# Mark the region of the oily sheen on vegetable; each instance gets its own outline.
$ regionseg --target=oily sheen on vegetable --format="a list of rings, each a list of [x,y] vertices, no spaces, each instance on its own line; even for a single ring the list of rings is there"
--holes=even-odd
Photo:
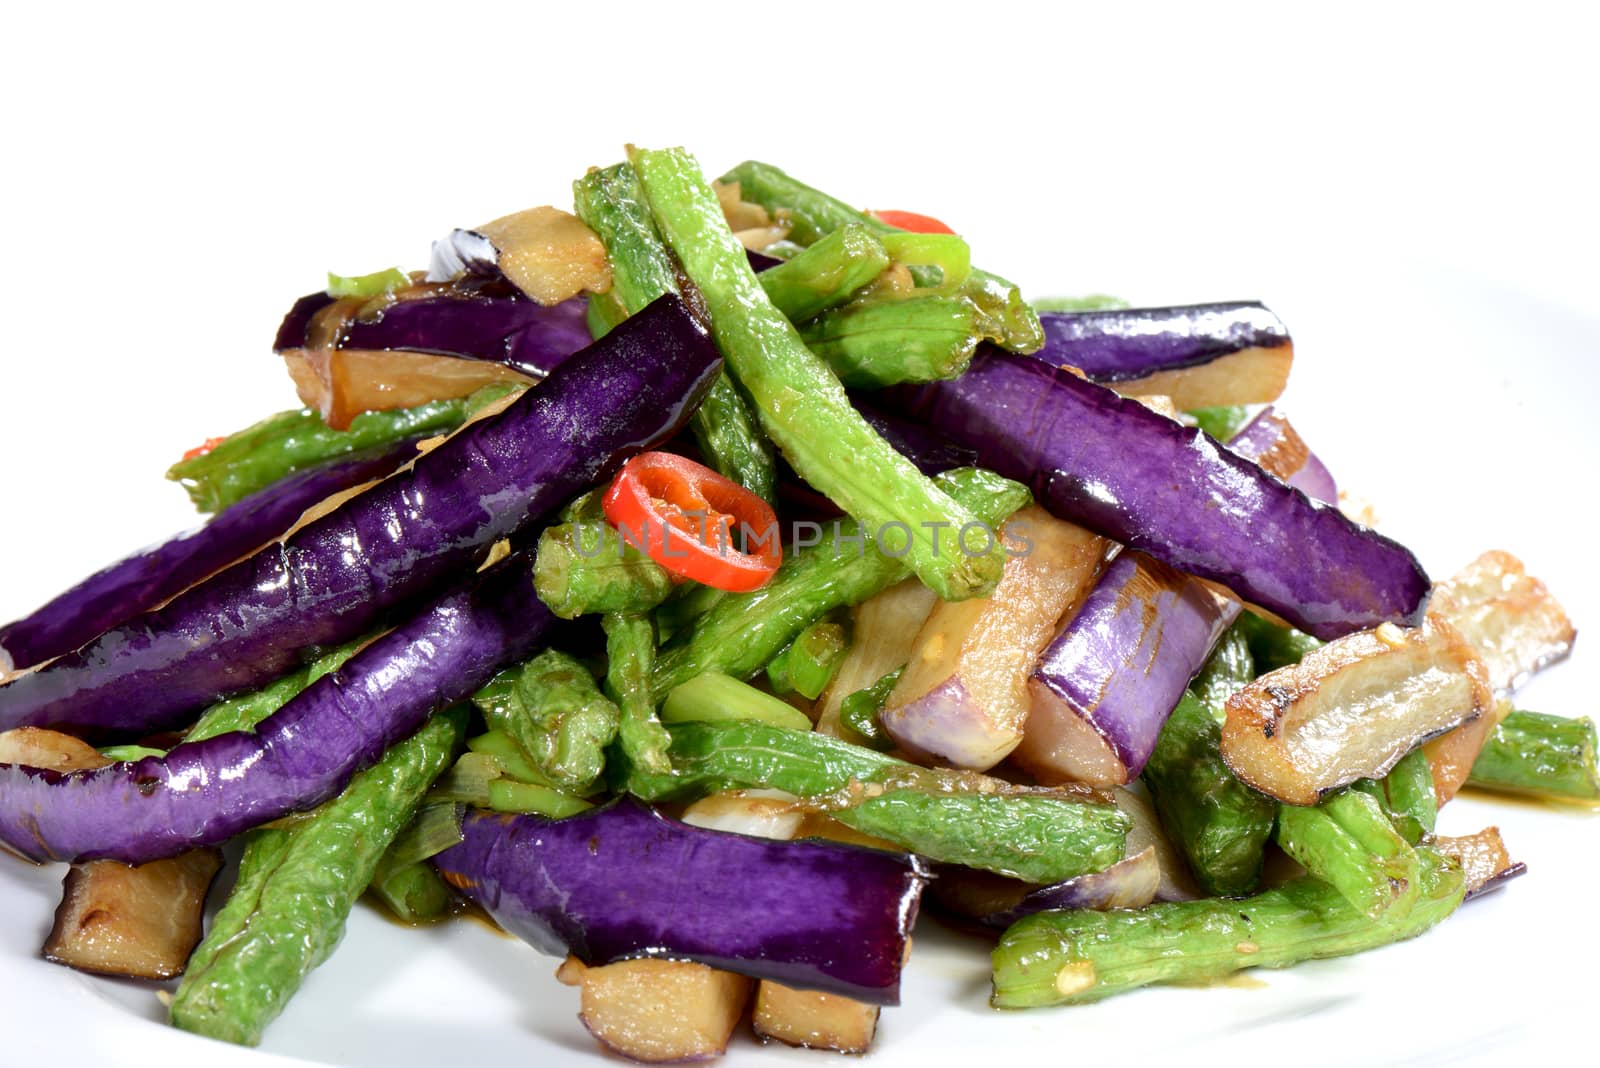
[[[109,858],[137,864],[224,841],[249,828],[316,805],[336,794],[355,773],[375,762],[387,748],[412,734],[435,712],[471,694],[499,670],[531,654],[545,638],[555,619],[532,593],[532,562],[519,553],[490,569],[358,652],[342,668],[319,679],[250,732],[236,731],[179,746],[166,755],[66,775],[16,764],[0,765],[0,840],[23,856],[40,861]]]
[[[437,590],[479,560],[490,545],[538,521],[615,469],[627,458],[678,431],[721,364],[708,335],[678,299],[668,296],[586,350],[498,415],[469,425],[398,474],[272,546],[194,586],[165,606],[110,631],[82,648],[0,688],[0,729],[26,724],[55,726],[96,734],[134,735],[181,725],[186,714],[221,696],[259,686],[293,666],[310,648],[347,641],[371,629],[398,606]]]
[[[590,345],[583,300],[573,299],[548,307],[528,299],[505,283],[492,279],[457,285],[435,295],[404,296],[366,315],[358,314],[346,321],[336,340],[339,348],[366,351],[406,351],[500,363],[530,378],[541,379],[572,354]],[[318,341],[312,329],[313,319],[335,300],[322,292],[301,297],[286,315],[273,346],[280,353],[314,347]]]
[[[898,1004],[900,973],[925,876],[919,861],[909,855],[821,841],[780,842],[692,827],[628,799],[563,820],[471,813],[463,823],[464,842],[435,856],[434,863],[448,880],[510,932],[553,956],[570,952],[590,965],[643,956],[686,959],[799,988],[823,990],[878,1004]]]
[[[1294,352],[1288,331],[1280,319],[1258,302],[1239,302],[1158,308],[1116,309],[1040,313],[1045,344],[1031,355],[1053,366],[1078,368],[1092,381],[1110,386],[1126,396],[1166,395],[1182,410],[1232,404],[1267,403],[1277,399],[1287,382]]]
[[[76,860],[107,858],[138,864],[225,840],[249,828],[316,805],[337,793],[356,772],[376,761],[387,748],[411,734],[435,712],[471,694],[499,670],[531,654],[544,639],[555,619],[532,593],[532,562],[519,553],[474,578],[466,587],[442,597],[408,621],[364,648],[336,671],[322,677],[250,732],[237,731],[182,745],[165,755],[67,775],[20,765],[0,765],[0,840],[30,860]]]
[[[1030,485],[1038,501],[1053,513],[1194,575],[1217,582],[1318,637],[1335,637],[1388,622],[1411,624],[1420,621],[1430,588],[1427,576],[1411,552],[1281,483],[1195,428],[1187,428],[1132,399],[1031,358],[993,350],[979,355],[960,379],[891,391],[898,407],[977,450],[984,466]]]
[[[0,669],[29,667],[71,651],[110,628],[158,605],[287,531],[308,508],[334,494],[388,474],[416,453],[415,440],[404,441],[301,471],[223,510],[205,525],[130,556],[94,574],[24,618],[0,628]]]

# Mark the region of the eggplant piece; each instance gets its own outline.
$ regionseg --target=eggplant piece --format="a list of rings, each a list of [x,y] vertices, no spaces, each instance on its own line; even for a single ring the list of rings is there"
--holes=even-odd
[[[1436,806],[1441,806],[1453,799],[1467,782],[1478,757],[1501,723],[1513,710],[1509,700],[1497,701],[1491,711],[1424,743],[1422,748],[1431,775]]]
[[[581,988],[580,1021],[605,1051],[640,1063],[689,1063],[713,1060],[722,1055],[751,995],[751,979],[691,962],[650,959],[631,960],[590,968],[570,956],[556,974],[561,982]]]
[[[179,726],[188,713],[223,696],[257,687],[290,669],[316,648],[343,643],[371,630],[397,609],[440,591],[452,578],[478,565],[491,545],[535,524],[618,468],[627,458],[680,430],[721,365],[712,339],[678,298],[666,296],[565,364],[536,389],[521,394],[501,413],[467,425],[407,468],[287,537],[192,587],[164,606],[108,631],[92,642],[0,688],[0,729],[21,725],[61,726],[83,734],[136,736]]]
[[[13,764],[0,764],[0,840],[33,861],[113,859],[136,865],[223,842],[246,829],[317,805],[340,792],[356,773],[376,762],[389,747],[416,732],[435,713],[474,692],[500,670],[527,657],[543,644],[556,621],[532,591],[532,560],[520,553],[475,576],[464,588],[446,594],[405,623],[361,649],[339,669],[318,679],[250,732],[236,731],[177,746],[165,755],[68,774]]]
[[[1046,341],[1032,356],[1051,365],[1079,368],[1090,380],[1110,386],[1123,395],[1162,394],[1170,396],[1181,410],[1272,402],[1283,392],[1293,361],[1293,346],[1287,329],[1278,317],[1258,302],[1239,302],[1156,308],[1115,309],[1039,314]]]
[[[1513,879],[1527,873],[1526,863],[1512,861],[1497,827],[1490,826],[1472,835],[1452,837],[1439,836],[1430,843],[1443,855],[1455,859],[1460,866],[1466,882],[1465,900],[1469,900],[1500,888]]]
[[[764,979],[758,987],[752,1015],[752,1027],[760,1038],[803,1048],[860,1054],[868,1051],[875,1034],[880,1012],[879,1006],[823,992],[793,989]]]
[[[725,791],[708,795],[688,806],[683,812],[682,822],[694,827],[776,840],[789,840],[796,837],[807,814],[806,809],[795,796],[782,791],[757,789]]]
[[[1288,805],[1314,805],[1325,793],[1363,778],[1382,778],[1410,749],[1475,717],[1489,715],[1494,705],[1485,668],[1475,652],[1447,623],[1430,619],[1423,627],[1407,630],[1387,625],[1328,643],[1295,664],[1264,674],[1228,698],[1221,740],[1221,755],[1238,778],[1251,787]]]
[[[197,849],[173,858],[132,866],[108,859],[71,867],[65,878],[62,900],[56,912],[54,925],[42,948],[44,959],[86,972],[131,978],[165,980],[181,975],[190,956],[201,937],[204,904],[211,885],[223,862],[216,849]]]
[[[469,289],[458,287],[437,294],[422,289],[417,297],[407,298],[406,294],[371,313],[349,316],[335,333],[337,348],[366,352],[397,351],[455,357],[500,364],[533,381],[544,377],[569,356],[591,344],[583,300],[568,300],[547,308],[509,289],[482,286]],[[313,294],[298,300],[284,319],[274,343],[279,354],[317,348],[319,339],[311,330],[314,314],[332,302],[322,294]]]
[[[778,842],[696,828],[661,815],[630,797],[564,820],[470,813],[463,823],[464,841],[432,858],[445,879],[486,910],[502,928],[549,954],[572,954],[592,966],[637,957],[685,959],[802,989],[818,989],[878,1004],[898,1002],[900,970],[925,877],[920,861],[908,855],[817,841]]]
[[[1265,470],[1313,500],[1336,507],[1339,499],[1337,484],[1328,470],[1284,417],[1269,405],[1256,415],[1227,442],[1229,449],[1255,462]]]
[[[884,409],[863,399],[862,393],[854,393],[851,401],[865,420],[895,449],[910,460],[922,473],[931,477],[944,472],[977,465],[977,451],[959,444],[918,422]]]
[[[1077,781],[1100,785],[1125,785],[1140,773],[1153,751],[1162,727],[1224,631],[1240,614],[1238,603],[1217,596],[1205,584],[1136,552],[1124,552],[1109,566],[1090,595],[1052,641],[1030,679],[1030,711],[1025,738],[1012,757],[1042,783]],[[1228,448],[1323,503],[1333,503],[1337,491],[1293,427],[1268,407],[1230,439]]]
[[[992,928],[1003,929],[1027,915],[1046,910],[1079,908],[1100,910],[1140,908],[1156,900],[1162,881],[1162,871],[1155,847],[1149,846],[1099,872],[1089,873],[1043,887],[970,869],[952,868],[940,871],[929,892],[940,906]]]
[[[596,234],[574,215],[549,206],[542,206],[505,216],[469,230],[459,229],[433,244],[427,281],[448,282],[464,275],[502,275],[532,300],[549,307],[587,292],[604,293],[611,288],[611,272],[604,245]]]
[[[1488,668],[1491,688],[1498,694],[1505,695],[1522,685],[1531,675],[1569,655],[1577,633],[1569,617],[1541,581],[1527,573],[1523,562],[1506,552],[1493,550],[1485,552],[1450,579],[1436,586],[1428,611],[1450,623],[1479,653]]]
[[[818,707],[816,729],[819,733],[849,740],[851,734],[840,718],[845,700],[858,691],[871,687],[886,675],[903,667],[908,661],[920,630],[937,602],[936,595],[918,580],[911,577],[877,594],[853,608],[851,646]]]
[[[1410,551],[1289,487],[1196,428],[1185,427],[1128,398],[1037,359],[992,351],[979,354],[966,374],[955,380],[883,391],[893,406],[979,451],[981,465],[1028,484],[1048,511],[1196,577],[1211,580],[1319,637],[1334,638],[1383,623],[1420,624],[1430,587],[1426,573]]]
[[[27,668],[74,650],[105,631],[159,605],[289,530],[307,509],[333,495],[388,474],[416,454],[416,440],[407,440],[301,471],[221,511],[205,525],[130,556],[95,573],[28,616],[0,628],[0,670]]]
[[[1153,750],[1164,721],[1239,610],[1237,604],[1218,597],[1208,586],[1138,552],[1122,552],[1040,659],[1029,680],[1030,708],[1025,738],[1012,757],[1044,784],[1075,781],[1104,786],[1128,784],[1140,773]]]
[[[1000,583],[987,598],[938,603],[919,633],[908,664],[879,716],[884,731],[908,752],[959,767],[985,771],[1005,758],[1021,742],[1028,713],[1027,674],[1063,614],[1091,588],[1108,548],[1104,539],[1031,505],[1014,515],[1000,532],[1009,554]]]

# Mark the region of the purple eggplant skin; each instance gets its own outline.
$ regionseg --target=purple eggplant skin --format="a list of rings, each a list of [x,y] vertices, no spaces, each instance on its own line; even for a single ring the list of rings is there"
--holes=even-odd
[[[1336,506],[1338,495],[1337,485],[1330,471],[1291,429],[1285,419],[1270,404],[1248,422],[1227,444],[1231,450],[1262,465],[1271,473],[1315,501]]]
[[[1109,565],[1082,605],[1047,647],[1030,679],[1030,697],[1041,728],[1057,716],[1077,715],[1099,735],[1117,762],[1100,765],[1115,772],[1120,764],[1122,784],[1141,773],[1170,714],[1222,635],[1242,610],[1238,603],[1219,599],[1199,581],[1141,554],[1125,551]],[[1323,503],[1333,503],[1336,496],[1331,477],[1316,459],[1287,421],[1268,407],[1230,440],[1228,448]]]
[[[879,407],[867,401],[862,393],[854,393],[851,398],[853,404],[864,418],[885,440],[929,477],[958,468],[977,465],[977,450],[965,447],[918,422]]]
[[[978,354],[964,376],[909,389],[898,388],[881,393],[894,407],[978,451],[981,464],[1031,487],[1038,501],[1052,513],[1195,576],[1212,580],[1319,638],[1330,639],[1385,623],[1420,624],[1431,584],[1417,559],[1404,547],[1311,500],[1195,428],[1186,427],[1136,401],[1034,358],[989,350]]]
[[[1046,342],[1031,356],[1052,365],[1077,367],[1094,382],[1107,383],[1135,380],[1157,372],[1184,369],[1250,348],[1275,348],[1292,344],[1284,322],[1262,305],[1253,301],[1156,308],[1143,308],[1039,314]]]
[[[416,456],[416,438],[342,458],[296,473],[226,508],[202,526],[120,560],[83,580],[28,616],[0,628],[0,670],[25,669],[74,650],[108,629],[156,606],[288,531],[307,508],[341,491],[390,474],[405,461]]]
[[[1162,727],[1222,634],[1238,615],[1238,603],[1224,601],[1199,581],[1142,554],[1125,550],[1112,561],[1073,617],[1046,649],[1029,680],[1030,697],[1037,711],[1041,702],[1062,702],[1059,714],[1078,714],[1106,741],[1125,771],[1124,784],[1139,775],[1154,748]]]
[[[1099,910],[1139,908],[1154,902],[1161,879],[1160,865],[1153,847],[1146,849],[1099,872],[1092,872],[1034,890],[1025,896],[1014,906],[1004,911],[992,913],[981,919],[986,926],[1004,929],[1027,915],[1053,909],[1092,909]]]
[[[397,300],[368,317],[351,320],[340,342],[340,347],[355,350],[393,350],[459,357],[502,364],[534,379],[543,378],[564,360],[592,342],[585,320],[586,301],[577,298],[546,307],[526,298],[509,286],[477,285],[437,295]],[[290,308],[273,343],[276,352],[307,348],[313,317],[333,299],[319,293],[302,297]]]
[[[468,425],[409,466],[301,529],[184,592],[163,607],[122,624],[75,651],[0,686],[0,730],[35,724],[99,738],[139,736],[183,725],[186,715],[222,697],[259,687],[318,650],[368,633],[402,607],[439,593],[454,577],[472,570],[494,542],[531,527],[620,467],[628,458],[669,438],[683,427],[722,364],[708,332],[678,298],[669,294],[572,359],[497,415]]]
[[[473,693],[501,669],[526,658],[547,642],[556,620],[534,593],[532,553],[517,553],[478,575],[358,652],[342,668],[319,679],[250,732],[238,731],[178,746],[165,755],[70,774],[0,763],[0,841],[29,859],[42,862],[111,859],[134,865],[221,843],[249,828],[317,805],[339,793],[355,774],[377,761],[388,748],[416,731],[436,712]]]
[[[664,816],[628,796],[603,807],[561,820],[470,811],[463,824],[464,841],[431,858],[446,880],[483,908],[502,928],[552,956],[571,953],[592,966],[641,957],[684,959],[797,988],[817,990],[882,1005],[898,1004],[900,973],[927,872],[911,855],[820,840],[778,841],[694,827]]]

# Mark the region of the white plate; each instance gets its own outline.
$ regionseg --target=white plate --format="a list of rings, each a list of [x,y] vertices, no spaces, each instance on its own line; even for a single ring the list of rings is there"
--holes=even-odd
[[[1213,20],[1212,12],[1118,26],[1075,11],[1069,23],[1011,22],[991,3],[981,27],[816,11],[896,47],[853,101],[781,89],[800,69],[790,4],[764,22],[751,6],[698,23],[660,7],[653,28],[608,21],[603,55],[578,46],[596,32],[592,10],[526,12],[522,35],[497,11],[451,42],[436,17],[408,18],[393,3],[363,17],[318,7],[279,18],[152,25],[143,9],[99,13],[93,33],[37,4],[0,87],[29,106],[8,111],[9,179],[26,187],[4,208],[10,249],[0,272],[11,309],[0,427],[8,490],[0,536],[0,618],[19,614],[110,558],[194,520],[158,472],[182,448],[291,403],[281,374],[261,349],[284,306],[330,268],[352,272],[417,261],[430,236],[560,195],[581,166],[615,158],[617,140],[691,144],[710,168],[757,154],[848,197],[943,214],[973,237],[978,259],[1046,293],[1106,289],[1145,303],[1260,297],[1286,318],[1297,340],[1296,372],[1283,406],[1346,488],[1372,499],[1384,523],[1441,578],[1489,546],[1518,552],[1580,623],[1600,618],[1600,585],[1593,562],[1597,323],[1586,38],[1570,29],[1405,17],[1386,8],[1380,36],[1361,18]],[[1091,1007],[1004,1015],[988,1010],[986,946],[922,922],[899,1009],[886,1012],[872,1063],[934,1063],[999,1054],[1078,1064],[1182,1058],[1183,1063],[1438,1063],[1589,1046],[1600,838],[1591,814],[1471,798],[1451,804],[1440,820],[1447,833],[1498,823],[1530,874],[1416,941],[1370,954],[1260,975],[1262,988],[1152,989]],[[150,987],[89,978],[37,960],[62,871],[0,862],[0,1062],[200,1063],[221,1068],[310,1063],[379,1068],[465,1063],[602,1064],[550,959],[474,924],[406,932],[361,907],[334,959],[314,974],[257,1051],[238,1050],[166,1029]],[[1535,680],[1520,702],[1569,716],[1596,712],[1594,663],[1581,641],[1577,659]],[[832,1063],[739,1037],[729,1064]],[[733,77],[729,59],[783,68],[770,78]]]

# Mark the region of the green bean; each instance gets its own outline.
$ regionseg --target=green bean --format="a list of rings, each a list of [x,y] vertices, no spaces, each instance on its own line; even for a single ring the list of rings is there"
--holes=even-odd
[[[825,735],[750,722],[727,724],[687,723],[671,727],[673,774],[657,775],[633,768],[616,784],[647,800],[684,799],[731,787],[780,789],[806,799],[848,826],[934,860],[979,868],[1034,882],[1049,883],[1105,868],[1120,859],[1130,821],[1112,805],[1093,803],[1057,792],[1020,788],[977,773],[920,767]]]
[[[920,579],[949,601],[987,594],[1000,578],[1005,551],[995,538],[982,555],[938,550],[938,529],[959,529],[976,521],[970,512],[940,490],[880,436],[852,406],[836,376],[802,341],[792,324],[772,304],[752,273],[742,248],[727,227],[720,205],[692,157],[681,150],[631,152],[658,228],[705,299],[715,337],[733,376],[754,401],[764,429],[800,476],[873,531],[893,522],[909,532],[908,563]]]
[[[821,544],[790,551],[768,585],[750,593],[725,595],[661,652],[655,663],[653,690],[661,698],[672,688],[705,671],[718,671],[743,680],[755,674],[809,625],[835,609],[853,605],[906,578],[909,572],[904,560],[881,552],[877,542],[855,522],[841,521]],[[935,481],[983,522],[994,528],[1030,499],[1025,487],[981,469],[967,468],[941,474]]]
[[[1374,919],[1389,912],[1402,913],[1413,907],[1418,891],[1419,860],[1411,846],[1396,830],[1383,806],[1366,792],[1346,789],[1313,807],[1281,805],[1275,839],[1287,854],[1306,868],[1309,874],[1335,888],[1353,908]]]
[[[1292,627],[1272,622],[1247,611],[1241,615],[1236,627],[1244,633],[1259,674],[1264,674],[1282,667],[1298,663],[1306,654],[1322,645],[1321,641]]]
[[[671,770],[667,752],[671,739],[655,714],[656,699],[653,684],[652,672],[656,657],[656,643],[653,625],[648,617],[636,614],[610,613],[603,617],[603,627],[606,633],[608,666],[605,687],[607,693],[620,710],[618,737],[623,753],[632,764],[652,772],[666,772]]]
[[[773,304],[793,322],[799,324],[845,301],[889,267],[889,255],[883,244],[865,227],[852,224],[836,230],[782,263],[760,273],[757,278]]]
[[[633,612],[649,611],[665,600],[675,589],[673,577],[605,522],[564,523],[548,527],[540,534],[535,564],[535,588],[538,596],[555,615],[568,620],[586,614],[614,611]]]
[[[371,883],[382,854],[411,819],[427,788],[449,763],[465,732],[466,711],[459,707],[438,715],[409,739],[395,746],[375,765],[355,777],[345,791],[290,828],[250,831],[236,887],[193,956],[170,1008],[171,1022],[181,1029],[244,1045],[257,1045],[267,1025],[277,1017],[307,975],[327,958],[339,941],[353,903]]]
[[[582,794],[597,782],[604,768],[605,750],[619,731],[619,709],[600,690],[587,667],[566,653],[551,649],[497,675],[471,698],[491,730],[503,733],[530,759],[538,775],[551,785]]]
[[[897,229],[815,189],[800,183],[776,167],[755,161],[745,161],[722,178],[723,182],[739,182],[742,199],[760,204],[770,210],[787,209],[791,226],[791,239],[808,246],[826,234],[852,223],[864,225],[877,234],[899,233]],[[1015,285],[986,272],[973,270],[960,291],[978,306],[986,323],[982,331],[1013,351],[1028,353],[1039,349],[1045,340],[1036,314]]]
[[[1597,768],[1596,726],[1590,718],[1569,718],[1524,711],[1512,711],[1496,726],[1473,764],[1467,783],[1487,789],[1553,799],[1588,801],[1600,800],[1600,772]]]
[[[1123,298],[1105,294],[1087,294],[1080,296],[1056,296],[1036,298],[1030,302],[1036,313],[1063,313],[1126,309],[1132,305]]]
[[[970,363],[979,339],[976,307],[964,297],[926,296],[895,301],[858,303],[830,311],[801,327],[801,336],[812,351],[825,360],[846,386],[871,389],[903,383],[920,383],[959,376]]]
[[[278,679],[259,690],[220,701],[202,712],[194,725],[185,736],[185,742],[195,742],[237,731],[250,731],[314,682],[338,668],[365,644],[366,639],[359,639],[331,651],[306,666]]]
[[[614,277],[607,308],[590,301],[590,328],[597,338],[627,315],[635,314],[665,293],[682,293],[678,268],[661,239],[647,207],[635,170],[626,163],[592,171],[573,184],[577,214],[604,241]],[[692,419],[691,430],[701,451],[714,469],[771,503],[776,497],[776,469],[771,448],[760,432],[754,415],[726,373],[721,373]]]
[[[1420,849],[1420,891],[1410,912],[1371,919],[1352,907],[1334,888],[1309,876],[1242,901],[1210,899],[1153,905],[1137,910],[1066,910],[1041,912],[1019,921],[1004,933],[993,954],[993,1005],[1005,1009],[1091,1002],[1149,984],[1214,980],[1240,970],[1255,967],[1282,968],[1302,961],[1352,954],[1416,936],[1448,916],[1462,901],[1466,884],[1459,868],[1431,848]]]
[[[1142,775],[1163,824],[1205,892],[1225,896],[1251,892],[1259,881],[1265,846],[1272,835],[1278,804],[1239,782],[1220,755],[1221,711],[1228,694],[1250,680],[1253,674],[1241,630],[1232,628],[1165,724]]]
[[[279,413],[231,435],[209,452],[177,462],[168,471],[166,477],[183,485],[199,512],[216,512],[294,473],[359,451],[393,444],[414,436],[449,433],[482,408],[523,387],[508,384],[486,386],[465,398],[432,402],[412,408],[364,412],[355,417],[346,431],[330,430],[318,414],[308,409]]]

